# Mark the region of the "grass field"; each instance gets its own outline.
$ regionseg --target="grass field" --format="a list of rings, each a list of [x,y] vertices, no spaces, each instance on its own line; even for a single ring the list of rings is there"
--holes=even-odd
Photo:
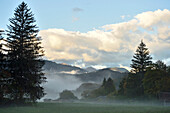
[[[103,104],[85,103],[39,103],[35,106],[17,107],[8,107],[0,108],[0,113],[170,113],[170,107],[166,106],[155,106],[137,105],[127,105],[109,104]]]

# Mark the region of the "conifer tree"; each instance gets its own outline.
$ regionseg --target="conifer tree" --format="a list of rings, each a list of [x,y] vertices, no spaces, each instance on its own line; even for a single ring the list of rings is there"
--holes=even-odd
[[[136,51],[135,55],[133,57],[131,66],[132,70],[132,71],[137,73],[138,72],[145,72],[147,67],[148,66],[152,63],[151,59],[153,58],[149,55],[148,47],[147,49],[146,46],[141,39],[141,42]]]
[[[42,67],[44,64],[44,62],[41,57],[43,56],[43,51],[41,45],[41,38],[37,36],[39,31],[35,22],[34,16],[30,9],[25,2],[22,2],[15,10],[14,15],[13,17],[9,19],[10,23],[11,24],[7,26],[8,28],[7,32],[8,36],[6,40],[7,44],[5,45],[7,49],[6,48],[8,63],[8,70],[11,74],[12,81],[11,85],[12,91],[10,95],[10,98],[15,102],[24,102],[28,101],[30,102],[34,102],[38,99],[39,99],[44,95],[43,88],[40,84],[46,80],[42,71]]]
[[[9,88],[10,84],[11,77],[10,79],[10,73],[6,71],[6,67],[7,69],[6,65],[7,61],[6,63],[6,56],[3,52],[3,50],[2,45],[3,45],[2,43],[3,39],[2,35],[4,31],[2,30],[0,30],[0,104],[5,104],[6,102],[6,95],[10,94],[9,93],[10,88],[9,90],[10,86]]]
[[[0,32],[0,101],[3,101],[3,97],[4,93],[3,88],[3,75],[2,71],[3,65],[3,60],[2,47],[1,40],[2,42],[1,30]]]
[[[120,86],[119,93],[130,97],[138,96],[142,96],[144,93],[143,83],[141,82],[143,82],[144,74],[146,71],[147,67],[149,67],[152,63],[151,59],[153,58],[149,55],[148,47],[147,49],[146,46],[141,39],[141,42],[136,51],[135,55],[133,57],[131,66],[132,70],[133,73],[129,73],[126,79],[124,79],[119,83],[121,83]]]
[[[2,52],[2,39],[3,41],[2,32],[4,31],[0,30],[0,69],[2,69],[3,65],[4,54]]]
[[[105,86],[106,82],[106,78],[104,77],[103,81],[102,86]]]
[[[105,87],[105,90],[108,94],[115,91],[116,89],[114,83],[114,81],[109,77],[105,84],[104,89]]]

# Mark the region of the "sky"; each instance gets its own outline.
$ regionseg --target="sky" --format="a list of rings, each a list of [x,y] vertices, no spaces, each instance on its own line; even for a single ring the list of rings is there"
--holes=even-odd
[[[122,67],[129,68],[131,61],[133,55],[142,38],[149,49],[150,53],[153,58],[153,61],[162,60],[170,66],[170,0],[143,0],[139,1],[135,0],[24,0],[28,5],[31,9],[34,14],[37,24],[40,30],[39,34],[42,38],[42,44],[44,48],[45,52],[45,58],[51,60],[62,63],[65,63],[81,67],[85,67],[92,66],[97,68],[112,67]],[[0,29],[7,29],[6,25],[10,24],[9,23],[8,19],[12,17],[15,9],[23,0],[0,0]]]

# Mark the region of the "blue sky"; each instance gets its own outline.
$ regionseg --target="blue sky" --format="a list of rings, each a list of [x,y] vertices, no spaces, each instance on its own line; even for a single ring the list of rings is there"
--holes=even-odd
[[[153,57],[153,61],[162,60],[170,66],[170,52],[168,52],[170,47],[170,0],[102,0],[24,0],[32,10],[35,15],[36,20],[40,30],[39,35],[43,38],[42,42],[45,52],[45,58],[51,60],[58,62],[65,63],[78,66],[83,67],[93,66],[97,68],[108,67],[122,67],[129,68],[131,61],[133,55],[136,49],[139,44],[141,39],[143,39],[150,51],[151,56]],[[4,0],[0,0],[0,29],[7,29],[6,25],[9,24],[8,19],[12,17],[14,13],[14,10],[23,0]]]
[[[95,28],[99,29],[102,26],[108,24],[118,23],[124,21],[130,20],[134,15],[147,11],[153,11],[159,9],[163,10],[164,9],[168,9],[170,8],[169,3],[170,5],[170,0],[144,0],[140,1],[136,0],[25,0],[25,1],[32,10],[35,15],[40,30],[52,28],[61,28],[70,31],[75,31],[86,32]],[[0,15],[1,13],[0,20],[0,28],[6,28],[6,24],[9,24],[8,19],[13,16],[14,10],[23,0],[1,0],[0,3]],[[79,11],[74,11],[72,10],[76,8],[82,9]],[[128,16],[123,19],[120,17],[124,15]]]

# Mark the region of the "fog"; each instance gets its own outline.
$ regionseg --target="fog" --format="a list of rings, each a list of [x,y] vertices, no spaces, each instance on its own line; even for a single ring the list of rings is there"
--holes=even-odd
[[[73,76],[65,74],[66,73],[60,73],[52,71],[50,72],[45,72],[45,76],[47,77],[46,81],[48,82],[42,84],[44,88],[44,90],[46,94],[40,101],[42,101],[44,99],[55,99],[59,98],[59,93],[62,92],[62,91],[67,89],[68,90],[74,90],[78,88],[83,82],[82,82],[77,78]]]
[[[47,71],[46,70],[45,75],[47,78],[47,82],[42,84],[44,88],[44,90],[46,94],[44,97],[39,100],[39,102],[43,102],[44,99],[50,99],[55,100],[59,98],[59,93],[60,93],[64,90],[76,90],[80,85],[84,83],[81,80],[70,74],[68,75],[69,72],[63,72],[61,73],[53,71]],[[100,105],[101,103],[101,106],[105,105],[128,106],[170,106],[170,104],[169,103],[165,103],[158,100],[145,100],[147,99],[141,100],[141,99],[139,100],[134,98],[128,99],[124,99],[116,100],[118,99],[111,100],[104,97],[99,97],[101,98],[98,98],[90,100],[78,100],[74,102],[77,103],[85,103],[95,105]]]

